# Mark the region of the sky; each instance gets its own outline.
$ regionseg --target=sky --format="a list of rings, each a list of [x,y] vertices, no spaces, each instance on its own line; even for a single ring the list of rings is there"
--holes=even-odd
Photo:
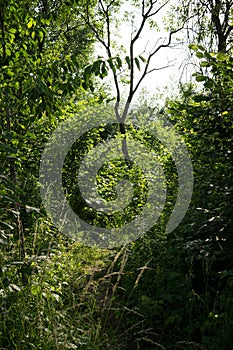
[[[165,98],[170,96],[178,91],[179,79],[183,82],[187,81],[191,75],[190,70],[184,70],[184,63],[187,58],[188,48],[188,43],[181,44],[184,39],[184,34],[178,32],[172,42],[173,44],[171,48],[163,48],[154,56],[150,68],[153,69],[168,66],[170,67],[154,71],[146,76],[141,85],[135,97],[137,99],[143,89],[147,89],[149,95],[151,96],[155,95],[162,102]],[[169,33],[164,30],[164,23],[163,19],[167,14],[169,7],[168,3],[154,18],[158,26],[158,30],[154,29],[150,29],[149,25],[145,26],[135,46],[135,52],[137,55],[142,53],[146,59],[146,53],[143,51],[150,52],[155,47],[155,43],[159,44],[166,43],[168,39]],[[121,24],[114,34],[113,38],[119,46],[122,45],[128,50],[132,32],[134,28],[137,28],[141,19],[140,9],[136,9],[129,5],[129,1],[125,1],[119,17],[119,23],[123,17],[124,11],[128,11],[135,16],[133,26],[130,20],[127,22]],[[98,45],[97,47],[97,53],[104,54]],[[137,69],[136,80],[138,79],[140,73]],[[109,76],[107,81],[111,83],[112,77]],[[170,6],[175,2],[170,0]],[[125,57],[124,52],[121,57]],[[119,53],[119,49],[115,52]]]

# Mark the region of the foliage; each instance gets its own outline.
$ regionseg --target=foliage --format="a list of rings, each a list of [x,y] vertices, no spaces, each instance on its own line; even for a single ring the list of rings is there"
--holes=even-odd
[[[57,125],[58,121],[63,118],[64,106],[74,93],[82,98],[80,87],[82,79],[79,69],[85,64],[88,57],[91,40],[91,36],[81,20],[72,10],[67,3],[61,6],[47,2],[26,1],[2,1],[0,13],[1,39],[0,57],[1,71],[0,75],[1,89],[0,98],[2,141],[1,149],[2,153],[2,164],[1,173],[6,190],[2,188],[4,228],[8,225],[7,235],[10,228],[15,227],[21,241],[20,246],[22,258],[25,254],[24,239],[24,232],[30,229],[30,221],[36,219],[36,215],[40,210],[39,188],[37,179],[39,160],[44,144],[50,133]],[[70,45],[75,36],[75,45]],[[56,26],[53,25],[56,18]],[[80,8],[77,3],[76,8]]]
[[[209,51],[227,52],[232,49],[232,33],[233,28],[232,23],[233,16],[232,7],[232,0],[207,0],[201,1],[197,0],[191,1],[181,0],[174,6],[178,14],[178,19],[186,18],[188,23],[187,31],[187,35],[189,42],[194,42],[204,46]]]
[[[63,169],[63,183],[71,206],[86,221],[102,227],[122,226],[140,213],[147,197],[147,181],[142,170],[126,157],[120,157],[102,166],[97,175],[97,185],[100,195],[108,201],[117,199],[117,182],[123,178],[134,183],[134,199],[122,214],[104,215],[95,212],[83,201],[73,177],[77,175],[80,164],[89,151],[101,142],[113,138],[122,140],[127,135],[142,143],[150,151],[155,151],[163,166],[167,188],[167,202],[159,220],[147,234],[132,243],[117,249],[100,250],[79,245],[59,233],[45,213],[39,193],[38,174],[40,157],[46,141],[59,122],[85,109],[87,105],[98,106],[102,99],[109,99],[109,92],[96,91],[96,95],[84,93],[84,89],[93,91],[96,86],[95,76],[104,79],[110,71],[115,81],[118,103],[121,98],[119,74],[123,71],[129,76],[128,103],[132,99],[141,81],[135,84],[134,73],[136,69],[140,71],[142,80],[149,71],[150,60],[163,46],[169,46],[174,31],[171,31],[166,44],[157,46],[147,57],[135,55],[134,45],[146,20],[155,14],[154,5],[159,11],[166,3],[132,1],[139,10],[141,5],[141,26],[131,39],[131,53],[119,53],[109,38],[110,28],[122,5],[121,1],[25,1],[1,0],[0,5],[0,108],[1,112],[0,223],[0,349],[95,349],[149,349],[230,349],[232,342],[233,308],[232,191],[232,110],[233,96],[232,83],[233,59],[230,47],[232,10],[224,11],[231,2],[202,2],[206,10],[210,3],[222,5],[207,14],[207,22],[198,1],[191,4],[202,28],[210,29],[211,37],[206,45],[201,31],[190,47],[200,61],[200,70],[194,74],[198,85],[181,86],[180,96],[168,102],[158,113],[173,123],[186,142],[193,164],[195,179],[194,191],[190,207],[181,225],[167,236],[165,228],[177,196],[178,178],[172,159],[164,146],[148,133],[125,124],[128,104],[121,116],[116,114],[116,124],[102,125],[87,132],[74,144],[67,155]],[[225,41],[216,41],[217,53],[207,49],[217,28],[217,18],[224,19],[222,26],[228,34]],[[107,52],[107,57],[91,58],[94,36],[103,44]],[[146,102],[132,111],[133,116],[144,120],[149,109]],[[187,2],[183,0],[185,12],[180,12],[183,27],[188,15]],[[108,105],[102,101],[101,109],[107,110]]]
[[[182,87],[180,99],[168,102],[166,108],[161,112],[174,123],[185,139],[192,159],[195,177],[194,193],[188,213],[180,226],[164,240],[158,230],[132,245],[122,284],[123,293],[119,292],[120,298],[132,312],[121,311],[130,323],[126,327],[133,327],[132,348],[138,343],[138,348],[155,349],[148,344],[160,344],[161,348],[208,349],[229,349],[232,339],[233,306],[232,287],[233,255],[232,246],[232,150],[232,69],[233,63],[231,55],[207,52],[200,46],[192,45],[204,62],[208,62],[209,74],[195,74],[198,82],[203,80],[204,90],[196,93],[194,86]]]
[[[62,304],[57,293],[63,288],[61,284],[67,279],[62,277],[61,263],[57,259],[59,252],[64,251],[67,242],[63,240],[46,216],[41,204],[38,180],[39,163],[44,144],[53,130],[63,118],[69,108],[73,108],[78,99],[83,99],[82,82],[82,70],[87,63],[91,53],[93,40],[89,30],[85,26],[79,13],[83,4],[67,2],[33,1],[1,1],[0,12],[0,35],[1,39],[0,56],[1,71],[0,76],[1,144],[0,192],[1,198],[0,225],[0,243],[1,247],[0,260],[0,292],[1,323],[0,347],[13,349],[54,348],[71,348],[75,336],[71,335],[76,326],[70,329],[69,341],[67,336],[72,317],[65,312],[58,312]],[[64,330],[59,339],[61,344],[57,344],[56,333]],[[62,280],[57,287],[55,275]],[[49,262],[54,255],[54,262]],[[66,294],[60,293],[64,299]],[[58,309],[53,311],[58,305]]]
[[[35,255],[26,260],[23,265],[15,265],[15,271],[11,270],[13,276],[20,272],[20,268],[27,268],[30,281],[26,286],[18,286],[3,279],[4,285],[1,285],[1,320],[0,345],[2,349],[95,349],[99,349],[103,346],[107,349],[111,349],[114,342],[102,333],[100,320],[95,303],[94,292],[96,288],[93,278],[94,274],[104,266],[104,261],[109,253],[66,243],[61,237],[58,245],[53,247],[42,255]]]

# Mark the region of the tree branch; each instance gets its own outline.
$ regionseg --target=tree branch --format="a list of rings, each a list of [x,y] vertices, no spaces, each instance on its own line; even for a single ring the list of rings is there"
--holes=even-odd
[[[160,12],[161,9],[167,5],[170,1],[171,0],[167,0],[164,4],[159,7],[156,11],[149,15],[148,14],[148,18],[149,18],[155,15],[159,12]]]
[[[141,76],[141,77],[136,85],[135,89],[133,91],[133,95],[135,94],[141,83],[145,77],[148,73],[148,70],[150,62],[152,58],[157,52],[163,48],[169,47],[171,43],[172,37],[175,34],[184,28],[184,24],[179,28],[170,32],[169,35],[168,41],[166,44],[162,44],[157,47],[153,52],[149,54],[145,68],[143,73]]]
[[[105,15],[107,26],[107,44],[100,36],[98,31],[90,21],[90,17],[88,4],[87,3],[86,10],[86,18],[84,18],[84,19],[89,27],[93,32],[96,37],[96,38],[103,46],[106,50],[109,59],[113,57],[111,51],[111,40],[110,21],[109,10],[112,5],[114,4],[115,0],[112,0],[109,4],[105,10],[102,0],[99,1],[103,14]],[[120,101],[120,91],[118,79],[116,72],[112,71],[113,77],[117,95],[117,103],[121,102]],[[116,115],[119,122],[119,118],[120,119],[118,111],[118,105],[116,105]]]
[[[154,71],[156,71],[163,70],[163,69],[171,67],[172,66],[168,64],[168,65],[162,67],[156,68],[150,69],[152,70],[147,71],[146,75],[147,75],[153,72]]]

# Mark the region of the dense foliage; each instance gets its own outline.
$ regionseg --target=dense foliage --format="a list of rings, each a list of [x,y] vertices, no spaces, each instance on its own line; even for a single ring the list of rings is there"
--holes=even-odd
[[[194,74],[196,84],[181,85],[178,97],[168,100],[163,107],[155,112],[154,106],[145,101],[131,110],[131,117],[143,121],[150,111],[154,115],[164,117],[172,123],[184,139],[192,160],[195,183],[191,202],[183,222],[173,231],[167,234],[165,229],[177,196],[178,179],[171,154],[154,136],[131,125],[126,127],[124,117],[111,125],[101,125],[85,133],[71,148],[64,163],[62,179],[70,205],[86,222],[101,227],[120,227],[139,215],[147,198],[148,184],[144,172],[125,156],[103,164],[97,176],[97,186],[100,195],[108,201],[115,200],[118,195],[117,183],[123,179],[133,183],[134,197],[124,211],[111,215],[102,214],[90,208],[83,199],[76,180],[79,167],[83,158],[99,143],[112,138],[123,140],[127,146],[126,135],[130,135],[151,151],[155,151],[162,164],[166,178],[167,201],[161,216],[147,234],[124,246],[112,250],[86,247],[61,234],[43,208],[39,187],[39,165],[43,149],[50,135],[61,122],[74,115],[84,116],[90,105],[106,112],[113,97],[112,92],[103,91],[96,76],[102,79],[111,72],[119,90],[118,73],[129,72],[130,79],[134,79],[134,70],[144,70],[151,58],[134,57],[132,42],[129,56],[123,57],[120,51],[112,55],[110,41],[104,42],[104,35],[110,33],[108,25],[114,18],[121,5],[120,1],[31,1],[0,0],[0,111],[1,115],[0,220],[0,349],[34,350],[87,349],[93,350],[112,349],[207,349],[211,350],[230,349],[233,339],[233,286],[232,189],[233,95],[232,16],[231,1],[194,1],[191,5],[181,0],[182,8],[176,8],[178,21],[189,15],[200,20],[194,27],[190,49],[199,61],[199,68]],[[94,41],[100,39],[106,45],[108,57],[92,57]],[[157,1],[142,1],[144,18],[148,19]],[[130,88],[127,97],[131,103],[134,93],[133,84],[129,81]],[[201,31],[210,28],[205,37]],[[140,2],[134,1],[135,7],[140,8]],[[103,17],[108,20],[102,26]],[[127,148],[121,151],[127,156]],[[205,7],[204,13],[199,3]],[[157,27],[151,22],[151,28]]]
[[[202,80],[204,84],[202,92],[196,92],[193,86],[183,87],[180,98],[175,101],[169,101],[161,113],[174,122],[186,140],[193,163],[195,178],[195,183],[193,195],[189,210],[181,225],[163,241],[156,231],[147,237],[135,243],[130,251],[130,259],[126,266],[127,273],[123,278],[123,298],[129,309],[134,311],[128,318],[135,327],[134,338],[137,333],[142,348],[153,349],[157,347],[144,344],[152,342],[162,344],[166,349],[172,342],[174,348],[195,349],[228,349],[232,341],[233,301],[232,289],[233,277],[233,263],[232,220],[232,126],[232,75],[233,61],[231,55],[221,54],[210,54],[199,47],[194,46],[198,53],[202,53],[203,61],[211,70],[211,76],[197,75],[198,80]],[[140,283],[136,282],[140,273],[141,269],[145,269],[140,279]],[[135,348],[135,339],[132,339],[132,348]]]

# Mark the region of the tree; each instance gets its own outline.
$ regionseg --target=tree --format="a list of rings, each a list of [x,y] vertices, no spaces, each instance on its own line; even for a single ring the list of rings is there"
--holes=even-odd
[[[121,320],[128,320],[122,334],[133,328],[133,335],[129,336],[127,348],[134,348],[137,341],[137,347],[145,349],[163,348],[188,349],[201,348],[210,349],[229,348],[232,337],[231,325],[233,317],[232,283],[233,279],[232,248],[232,146],[232,66],[233,62],[231,53],[209,52],[201,46],[193,44],[191,48],[198,52],[203,68],[208,64],[209,74],[197,74],[197,84],[204,85],[198,88],[193,85],[182,86],[180,94],[176,99],[168,101],[160,113],[174,123],[176,127],[185,139],[192,160],[195,179],[194,190],[190,207],[181,225],[162,241],[161,232],[157,227],[145,237],[133,243],[129,250],[129,255],[117,300],[122,307]]]
[[[40,287],[34,294],[31,280],[32,276],[35,271],[35,263],[43,264],[43,255],[50,254],[54,246],[59,244],[59,236],[42,209],[38,180],[39,167],[41,154],[45,143],[60,121],[64,119],[68,109],[76,105],[78,100],[84,99],[84,93],[82,87],[82,70],[90,59],[93,51],[93,37],[80,16],[82,9],[82,3],[72,1],[28,0],[24,1],[2,0],[0,4],[0,134],[1,141],[0,148],[0,196],[1,200],[0,213],[0,321],[1,325],[0,338],[0,347],[27,349],[40,346],[38,340],[24,342],[24,328],[26,321],[17,307],[27,304],[29,317],[33,320],[32,304],[37,308],[40,304],[36,298],[36,293],[40,291]],[[31,324],[27,328],[31,334],[32,328]],[[37,274],[38,280],[44,274]]]
[[[61,111],[71,98],[82,98],[82,91],[80,87],[82,82],[81,70],[88,60],[92,51],[93,37],[83,21],[79,13],[82,7],[78,2],[71,2],[61,3],[50,1],[6,1],[2,0],[0,10],[0,63],[1,67],[0,84],[1,138],[1,145],[3,164],[1,171],[1,175],[4,180],[2,192],[3,200],[3,230],[15,227],[20,243],[20,259],[25,258],[25,249],[24,234],[30,215],[26,212],[27,206],[31,207],[30,211],[37,212],[39,205],[39,197],[37,181],[39,161],[44,142],[61,117]],[[27,192],[30,188],[32,192],[29,199]]]
[[[233,26],[232,22],[233,18],[232,6],[233,4],[232,0],[197,0],[189,2],[182,1],[178,11],[180,12],[181,16],[186,18],[188,14],[189,20],[187,30],[190,42],[194,41],[202,45],[210,50],[221,52],[226,52],[232,49],[232,38]]]
[[[95,15],[93,18],[88,4],[87,3],[84,18],[87,25],[92,31],[95,37],[105,50],[107,58],[100,57],[96,62],[86,68],[85,73],[85,83],[93,73],[103,78],[108,75],[109,69],[113,77],[116,94],[115,98],[115,109],[116,119],[119,124],[121,133],[125,135],[122,141],[122,151],[126,159],[130,159],[127,148],[125,123],[130,105],[134,96],[141,84],[144,78],[153,71],[162,68],[151,68],[151,63],[158,52],[164,48],[171,46],[173,36],[177,33],[182,30],[187,19],[181,21],[178,26],[170,29],[166,39],[161,42],[157,42],[153,48],[147,54],[145,47],[142,54],[136,53],[136,45],[146,26],[149,25],[155,29],[156,27],[156,18],[164,8],[168,5],[169,1],[161,1],[155,0],[132,2],[131,7],[140,12],[140,15],[136,19],[133,12],[125,11],[124,16],[125,20],[132,23],[132,31],[129,35],[130,39],[128,50],[128,54],[123,58],[115,48],[115,43],[113,38],[114,28],[117,24],[117,15],[121,8],[122,3],[118,0],[108,1],[101,0],[97,2]],[[121,80],[128,80],[128,90],[126,94],[122,92]],[[138,79],[136,79],[135,70],[141,71]],[[125,103],[121,113],[119,107],[121,103]]]
[[[184,10],[182,20],[193,17],[191,47],[202,60],[201,67],[210,70],[209,75],[202,72],[196,74],[197,82],[203,83],[203,90],[198,93],[194,87],[184,88],[181,99],[169,103],[161,113],[176,124],[176,126],[185,136],[194,164],[196,183],[191,207],[182,225],[163,242],[157,236],[148,235],[146,239],[139,240],[132,245],[129,259],[121,287],[124,292],[119,291],[119,302],[123,301],[123,308],[126,303],[129,326],[139,337],[137,344],[143,343],[143,349],[147,341],[154,345],[167,347],[171,344],[179,347],[200,347],[204,346],[214,349],[230,347],[231,337],[232,307],[233,303],[231,291],[232,279],[232,220],[230,216],[232,209],[232,181],[231,177],[232,167],[231,157],[232,129],[232,58],[231,51],[232,21],[231,2],[197,2],[193,3],[188,2]],[[136,57],[141,64],[139,56],[134,57],[134,44],[140,29],[132,35],[129,52],[124,61],[108,47],[111,42],[110,19],[111,4],[101,2],[99,9],[100,16],[105,17],[107,25],[105,41],[103,27],[99,32],[87,17],[87,22],[94,32],[97,38],[105,48],[108,56],[106,60],[101,59],[102,77],[106,76],[108,69],[112,71],[116,88],[117,102],[122,101],[118,81],[119,77],[118,70],[125,64],[129,75],[129,91],[126,98],[126,105],[132,102],[134,91],[138,86],[135,82]],[[141,78],[150,71],[146,69],[151,54],[146,58]],[[126,159],[130,158],[126,142],[121,146]],[[119,116],[116,104],[116,114],[118,122],[125,124],[124,113]],[[95,72],[96,66],[90,66],[87,72]],[[211,30],[207,37],[202,29]],[[125,314],[122,309],[122,320]],[[161,324],[165,325],[161,330]],[[142,334],[148,335],[143,338]]]

